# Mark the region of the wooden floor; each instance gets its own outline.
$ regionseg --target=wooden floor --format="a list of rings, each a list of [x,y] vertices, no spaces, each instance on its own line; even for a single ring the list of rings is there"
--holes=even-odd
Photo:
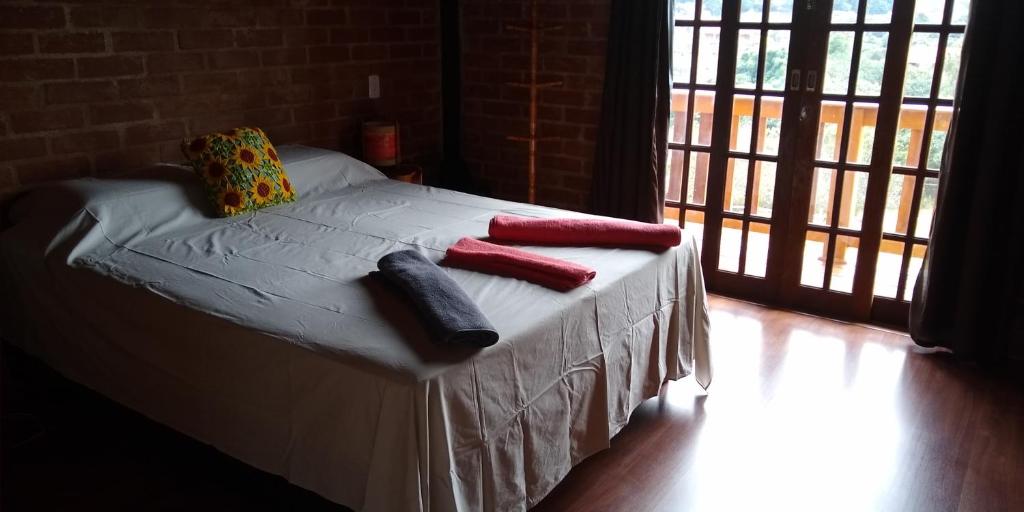
[[[660,396],[638,407],[629,424],[605,451],[580,464],[534,511],[801,511],[1024,511],[1024,387],[1019,379],[987,376],[986,372],[914,346],[905,335],[712,297],[712,315],[715,379],[709,395],[697,390],[690,378],[667,385]],[[4,510],[338,510],[335,506],[278,478],[259,472],[112,404],[28,364],[11,365],[9,356],[3,391],[3,459],[0,490]]]

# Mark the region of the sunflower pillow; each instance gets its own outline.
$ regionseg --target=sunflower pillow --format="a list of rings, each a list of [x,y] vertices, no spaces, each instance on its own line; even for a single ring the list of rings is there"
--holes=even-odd
[[[237,128],[225,133],[215,133],[184,140],[180,148],[204,183],[208,194],[219,214],[224,217],[236,215],[269,206],[294,201],[295,196],[291,183],[273,146],[264,132],[258,128]]]

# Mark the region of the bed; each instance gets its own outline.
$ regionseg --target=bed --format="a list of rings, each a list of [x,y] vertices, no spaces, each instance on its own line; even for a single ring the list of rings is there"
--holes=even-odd
[[[692,374],[705,387],[712,379],[705,294],[695,242],[684,232],[683,245],[664,252],[611,248],[525,247],[533,251],[597,268],[595,281],[564,294],[518,280],[446,268],[502,334],[497,345],[483,349],[438,346],[426,336],[412,307],[401,297],[366,276],[383,254],[411,247],[437,262],[460,236],[486,237],[488,220],[497,212],[536,217],[585,215],[388,180],[378,171],[338,152],[287,145],[279,151],[300,200],[233,218],[213,218],[197,181],[185,167],[164,164],[117,180],[80,179],[40,187],[16,200],[8,210],[8,226],[0,235],[0,277],[6,296],[0,335],[75,381],[232,456],[358,511],[524,510],[539,502],[579,461],[605,448],[642,401],[656,394],[664,381]]]

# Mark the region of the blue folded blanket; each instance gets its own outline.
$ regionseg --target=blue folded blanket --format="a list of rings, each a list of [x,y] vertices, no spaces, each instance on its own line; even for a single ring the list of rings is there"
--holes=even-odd
[[[499,340],[499,334],[476,305],[457,284],[440,268],[421,254],[411,250],[403,250],[388,254],[378,261],[379,272],[372,273],[383,277],[403,290],[414,303],[425,321],[427,330],[435,339],[445,343],[456,343],[482,347],[493,345]]]

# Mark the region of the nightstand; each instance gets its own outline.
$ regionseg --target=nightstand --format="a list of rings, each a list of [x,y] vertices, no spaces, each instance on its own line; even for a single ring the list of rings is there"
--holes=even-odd
[[[423,169],[420,165],[406,163],[393,166],[379,168],[383,173],[392,179],[409,183],[422,185],[423,181]]]

